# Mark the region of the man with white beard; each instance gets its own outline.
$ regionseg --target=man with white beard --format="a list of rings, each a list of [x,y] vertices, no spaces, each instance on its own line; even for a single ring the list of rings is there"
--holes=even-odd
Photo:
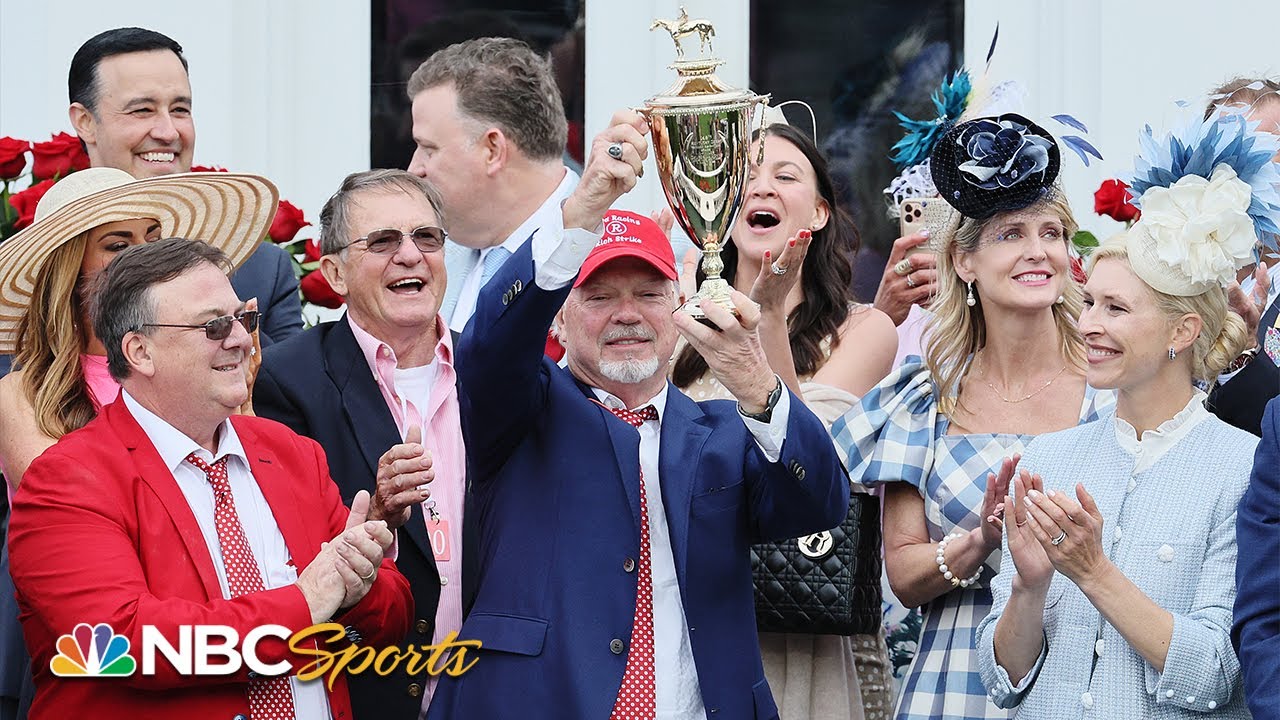
[[[462,678],[443,677],[427,717],[483,720],[513,717],[562,720],[637,717],[682,720],[778,716],[763,673],[755,629],[749,544],[757,540],[796,537],[838,526],[848,507],[848,484],[823,423],[787,391],[767,363],[757,332],[760,310],[747,297],[733,293],[741,318],[710,302],[701,305],[717,331],[678,311],[674,252],[660,228],[647,217],[608,209],[633,184],[647,150],[647,124],[635,113],[622,113],[596,140],[581,183],[563,206],[563,235],[536,235],[506,262],[480,294],[475,315],[459,343],[457,364],[471,489],[478,509],[480,586],[459,637],[481,641],[481,656]],[[667,382],[666,369],[680,333],[705,357],[712,372],[738,401],[694,402]],[[554,318],[566,352],[567,370],[543,357],[544,339]]]

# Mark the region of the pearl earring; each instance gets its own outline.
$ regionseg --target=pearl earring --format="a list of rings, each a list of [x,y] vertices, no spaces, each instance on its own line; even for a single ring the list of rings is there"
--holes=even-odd
[[[976,304],[976,299],[973,290],[973,283],[974,282],[970,281],[967,283],[968,287],[966,301],[965,301],[967,306],[972,307]]]
[[[1064,296],[1060,295],[1056,298],[1055,304],[1061,304],[1065,302],[1065,300]]]
[[[1170,347],[1168,352],[1169,360],[1175,360],[1177,356],[1174,348]]]

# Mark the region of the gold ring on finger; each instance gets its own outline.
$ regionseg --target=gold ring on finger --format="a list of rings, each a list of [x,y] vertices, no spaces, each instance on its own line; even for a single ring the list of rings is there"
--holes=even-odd
[[[901,260],[893,266],[894,272],[900,276],[907,276],[915,269],[909,257]]]
[[[359,576],[362,581],[369,581],[373,578],[376,573],[376,566],[366,575]]]

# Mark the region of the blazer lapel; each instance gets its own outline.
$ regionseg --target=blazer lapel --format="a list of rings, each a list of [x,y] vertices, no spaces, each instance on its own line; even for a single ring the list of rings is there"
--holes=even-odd
[[[395,422],[351,329],[348,320],[344,317],[338,321],[325,339],[324,348],[326,370],[338,389],[352,434],[368,466],[371,475],[376,476],[379,458],[392,446],[402,441]]]
[[[202,532],[186,498],[169,468],[165,466],[154,446],[128,410],[124,402],[120,400],[108,405],[104,410],[106,418],[127,449],[141,480],[154,492],[166,509],[200,578],[208,599],[221,599],[222,595],[215,568]]]
[[[600,415],[611,440],[616,465],[633,518],[633,528],[638,534],[640,518],[639,496],[640,490],[639,435],[635,428],[616,416],[606,407],[598,401],[593,391],[574,377],[575,382]]]
[[[232,419],[233,424],[249,459],[252,473],[272,512],[274,518],[288,549],[296,570],[300,572],[314,557],[321,542],[328,541],[328,537],[308,538],[308,526],[300,512],[300,505],[295,492],[298,485],[257,433],[243,427]]]
[[[670,531],[670,540],[680,587],[686,587],[687,555],[689,547],[688,529],[693,487],[702,448],[712,431],[704,423],[704,414],[699,406],[669,382],[665,413],[661,421],[659,460],[662,495]]]
[[[349,320],[344,317],[337,322],[324,343],[326,369],[339,391],[352,436],[368,466],[370,475],[376,479],[379,459],[388,449],[402,441],[398,428],[349,325]],[[434,568],[434,556],[425,525],[425,517],[419,504],[414,506],[410,519],[401,529],[419,548]]]

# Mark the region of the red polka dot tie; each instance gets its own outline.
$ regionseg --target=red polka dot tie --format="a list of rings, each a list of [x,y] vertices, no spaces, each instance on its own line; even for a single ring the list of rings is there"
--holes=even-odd
[[[215,525],[231,598],[265,590],[261,572],[246,537],[235,506],[228,477],[226,457],[220,458],[211,466],[193,452],[186,458],[187,462],[204,472],[214,491],[215,505]],[[250,680],[248,691],[251,720],[294,720],[295,712],[291,687],[287,676]]]
[[[651,567],[650,535],[644,477],[641,471],[640,486],[640,553],[637,575],[637,598],[630,647],[620,690],[610,720],[652,720],[656,713],[653,602]],[[651,404],[636,411],[612,408],[607,408],[621,419],[639,429],[645,420],[658,420],[658,413]]]

